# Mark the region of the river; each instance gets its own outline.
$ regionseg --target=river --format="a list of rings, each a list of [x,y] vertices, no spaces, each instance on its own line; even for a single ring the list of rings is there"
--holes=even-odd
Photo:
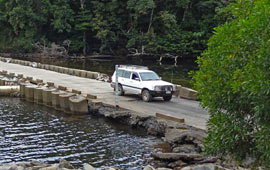
[[[65,159],[71,163],[75,167],[80,168],[83,163],[88,163],[95,167],[102,169],[110,167],[117,167],[121,169],[141,169],[148,164],[149,156],[154,149],[154,145],[158,144],[161,141],[155,137],[148,136],[142,131],[132,129],[123,125],[108,121],[106,119],[89,115],[83,116],[70,116],[46,107],[23,101],[17,98],[10,98],[0,97],[0,164],[9,163],[15,163],[27,161],[36,160],[48,163],[58,163],[61,159]]]

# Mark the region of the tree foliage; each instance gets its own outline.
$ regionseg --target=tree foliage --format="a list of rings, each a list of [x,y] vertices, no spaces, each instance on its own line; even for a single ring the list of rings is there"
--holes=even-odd
[[[96,0],[82,0],[78,1],[70,0],[0,0],[0,51],[7,52],[15,50],[23,52],[32,52],[32,44],[43,41],[45,39],[47,43],[63,44],[63,41],[70,40],[70,53],[77,53],[90,54],[94,52],[103,53],[118,54],[118,50],[133,48],[145,53],[158,54],[168,53],[181,56],[195,56],[205,49],[207,40],[212,34],[212,28],[226,21],[228,12],[224,11],[224,7],[230,4],[230,0],[169,0],[165,1],[157,0],[104,0],[100,1]]]
[[[198,60],[201,69],[194,75],[195,87],[199,92],[202,105],[210,110],[210,119],[208,122],[208,131],[209,135],[205,140],[206,152],[210,154],[223,155],[231,154],[239,160],[243,160],[248,157],[252,157],[256,163],[266,165],[269,169],[270,161],[270,104],[270,42],[270,31],[269,27],[270,21],[270,2],[266,0],[255,1],[251,0],[237,0],[237,2],[231,5],[229,9],[233,10],[233,16],[231,21],[215,28],[214,36],[209,41],[208,48]]]

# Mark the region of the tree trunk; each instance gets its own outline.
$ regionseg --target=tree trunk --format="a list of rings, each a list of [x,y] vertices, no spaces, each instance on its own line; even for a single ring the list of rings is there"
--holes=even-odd
[[[83,54],[86,55],[86,32],[84,30],[83,37],[83,43],[84,45],[83,50]]]
[[[148,34],[150,31],[151,27],[153,18],[154,8],[152,8],[150,19],[149,25],[148,28]]]

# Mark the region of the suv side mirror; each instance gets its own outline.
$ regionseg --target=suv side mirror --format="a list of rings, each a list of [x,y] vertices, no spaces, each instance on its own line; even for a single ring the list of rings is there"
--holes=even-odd
[[[137,76],[135,80],[137,81],[141,81],[140,80]]]
[[[162,80],[162,77],[159,77],[160,80]]]

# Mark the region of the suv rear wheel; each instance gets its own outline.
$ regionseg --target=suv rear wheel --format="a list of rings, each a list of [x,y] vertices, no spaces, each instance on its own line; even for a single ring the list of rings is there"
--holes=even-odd
[[[150,90],[143,90],[142,93],[142,100],[146,102],[148,102],[152,100],[152,96],[149,91]]]
[[[172,95],[168,95],[170,96],[163,96],[164,101],[170,101],[172,99]]]
[[[119,96],[123,96],[124,94],[124,92],[121,84],[118,84],[118,94]],[[114,90],[115,92],[115,87]]]

